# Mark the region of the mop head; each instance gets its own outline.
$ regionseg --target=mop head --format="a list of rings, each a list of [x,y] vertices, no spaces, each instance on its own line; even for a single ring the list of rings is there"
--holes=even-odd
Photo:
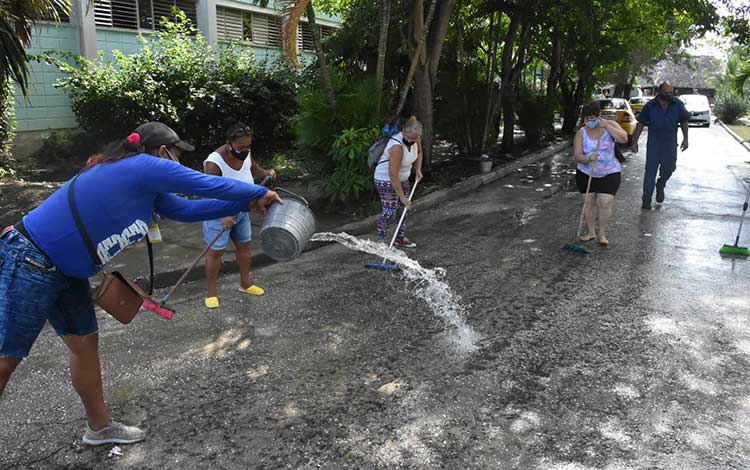
[[[150,300],[144,300],[142,307],[155,313],[164,318],[168,320],[172,320],[175,312]]]
[[[744,257],[750,256],[750,251],[747,247],[743,247],[731,245],[724,244],[720,250],[721,254],[731,255],[746,256]]]
[[[399,267],[395,265],[393,265],[382,263],[369,263],[365,265],[366,268],[383,270],[390,271],[398,271]]]
[[[566,243],[562,245],[562,249],[570,250],[575,252],[586,253],[586,254],[591,253],[591,250],[582,246],[570,243]]]

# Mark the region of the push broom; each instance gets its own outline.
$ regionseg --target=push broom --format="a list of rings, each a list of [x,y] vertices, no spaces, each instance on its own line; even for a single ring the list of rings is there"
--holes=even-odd
[[[381,263],[369,263],[365,265],[367,268],[384,270],[391,271],[395,271],[399,269],[397,265],[393,264],[386,264],[387,256],[384,257]],[[404,220],[408,208],[405,206],[388,248],[391,249],[393,246],[397,237],[398,232]],[[415,181],[415,183],[412,188],[410,192],[408,200],[411,201],[416,188],[419,181]]]
[[[738,246],[745,216],[746,212],[748,208],[748,204],[750,200],[750,185],[748,185],[748,191],[743,206],[742,214],[738,231],[735,241],[734,245],[723,245],[719,252],[723,254],[745,256],[745,257],[750,255],[750,250],[746,247]]]

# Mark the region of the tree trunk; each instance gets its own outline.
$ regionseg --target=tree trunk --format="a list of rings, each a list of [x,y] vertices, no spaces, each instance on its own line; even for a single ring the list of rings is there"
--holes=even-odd
[[[546,96],[550,99],[555,97],[560,77],[560,72],[562,68],[562,41],[559,30],[557,28],[553,35],[553,40],[549,64],[551,66],[546,88]]]
[[[418,65],[417,76],[415,83],[415,110],[424,127],[422,139],[423,159],[423,167],[429,169],[432,159],[432,155],[434,123],[433,115],[434,105],[434,90],[438,67],[449,25],[450,16],[452,11],[453,0],[442,0],[436,5],[434,23],[427,36],[428,41],[425,49],[426,63]],[[431,18],[430,12],[427,20]],[[427,29],[431,25],[427,23]]]
[[[462,119],[464,128],[464,140],[463,145],[465,154],[474,154],[475,148],[472,134],[471,121],[471,113],[469,103],[466,68],[465,63],[466,55],[464,47],[464,38],[463,24],[459,15],[456,21],[456,65],[458,80],[456,92],[461,95],[462,103],[462,111],[464,118]]]
[[[501,72],[501,100],[503,116],[503,131],[502,148],[505,152],[509,152],[512,148],[514,139],[513,132],[515,122],[514,109],[514,85],[515,81],[512,76],[513,66],[513,46],[520,23],[520,14],[514,11],[504,39]]]
[[[483,132],[481,142],[480,153],[484,153],[487,146],[487,138],[489,133],[492,116],[492,111],[494,107],[494,78],[496,71],[496,64],[497,48],[500,24],[500,13],[498,13],[497,23],[495,20],[495,14],[492,14],[490,20],[488,48],[487,81],[487,100]]]
[[[313,42],[322,80],[327,96],[329,102],[332,106],[336,106],[336,98],[330,73],[327,64],[326,58],[322,48],[322,37],[320,27],[316,22],[315,17],[315,12],[311,1],[306,8],[306,12],[308,21],[311,26],[313,38]]]
[[[382,91],[384,79],[385,63],[387,48],[387,44],[390,16],[390,0],[381,0],[381,21],[378,48],[376,75],[376,80],[379,92],[379,109],[382,99]]]

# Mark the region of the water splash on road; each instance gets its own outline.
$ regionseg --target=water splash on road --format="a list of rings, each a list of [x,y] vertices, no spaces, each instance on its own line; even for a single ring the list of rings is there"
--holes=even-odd
[[[425,301],[436,316],[445,321],[449,325],[448,338],[460,352],[475,352],[478,348],[479,335],[465,322],[465,310],[459,303],[451,288],[444,280],[445,272],[443,268],[428,269],[423,267],[416,261],[411,259],[400,250],[389,248],[385,244],[359,239],[346,233],[331,233],[326,232],[313,234],[311,241],[330,242],[336,242],[348,248],[366,253],[390,260],[401,268],[401,273],[408,285],[414,286],[416,296]]]

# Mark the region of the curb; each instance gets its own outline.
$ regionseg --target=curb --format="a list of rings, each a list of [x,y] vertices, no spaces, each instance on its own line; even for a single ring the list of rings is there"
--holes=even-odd
[[[506,176],[525,166],[550,157],[570,146],[570,138],[537,152],[528,154],[510,163],[498,167],[488,173],[471,176],[451,187],[432,192],[414,202],[413,208],[425,209],[454,198],[459,197]],[[375,215],[365,219],[336,227],[331,231],[344,232],[357,236],[369,232],[376,225],[379,215]],[[155,288],[171,287],[183,273],[185,268],[168,271],[155,274],[154,281]],[[253,268],[268,266],[277,262],[263,252],[252,255],[251,262]],[[183,282],[190,282],[205,278],[205,273],[201,265],[195,267]],[[221,272],[225,274],[238,272],[238,267],[235,261],[222,262]],[[315,250],[334,242],[310,242],[302,253]],[[148,276],[140,276],[135,279],[141,285],[148,284]]]
[[[716,122],[723,128],[739,143],[750,153],[750,142],[745,141],[725,124],[721,120],[717,119]]]

